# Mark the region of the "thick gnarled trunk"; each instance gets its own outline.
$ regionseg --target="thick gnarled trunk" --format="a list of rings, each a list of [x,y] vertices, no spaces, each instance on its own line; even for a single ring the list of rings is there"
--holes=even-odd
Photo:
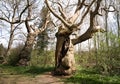
[[[70,36],[63,36],[57,35],[57,42],[56,46],[55,59],[55,69],[53,74],[56,75],[69,75],[73,73],[74,71],[75,73],[75,66],[74,51],[74,47],[72,43],[70,38],[68,37]]]
[[[29,61],[30,61],[30,58],[33,47],[35,39],[35,35],[34,35],[31,33],[29,33],[27,37],[27,40],[26,40],[24,48],[22,49],[19,55],[19,59],[17,65],[22,66],[27,66]]]
[[[78,5],[77,3],[76,8],[73,15],[69,17],[70,16],[67,16],[68,13],[64,11],[64,7],[59,3],[58,5],[59,9],[58,7],[59,14],[55,12],[55,10],[49,5],[49,1],[47,0],[45,0],[45,2],[48,8],[53,15],[62,22],[61,26],[58,27],[57,40],[56,48],[55,59],[56,62],[55,67],[56,67],[54,73],[54,74],[67,75],[71,74],[75,71],[75,67],[74,52],[73,45],[75,45],[82,42],[87,40],[91,38],[92,38],[93,34],[97,32],[104,32],[104,30],[100,27],[98,28],[94,26],[96,25],[94,21],[95,21],[95,16],[97,15],[101,15],[99,14],[100,2],[101,4],[102,0],[93,0],[87,5],[85,6],[87,1],[85,0],[78,0]],[[84,20],[87,15],[91,16],[89,18],[90,23],[88,28],[86,32],[81,35],[77,36],[78,37],[71,40],[69,37],[71,35],[76,31],[78,31],[82,28],[81,25],[82,25]],[[87,9],[83,12],[81,12],[83,7],[84,7],[84,5],[86,8]],[[78,21],[79,15],[81,15],[81,20]],[[95,4],[95,7],[92,5]],[[69,13],[71,13],[70,11]]]

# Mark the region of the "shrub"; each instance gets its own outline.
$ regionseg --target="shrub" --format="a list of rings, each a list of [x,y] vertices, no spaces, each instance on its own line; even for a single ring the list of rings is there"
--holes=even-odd
[[[20,45],[15,48],[11,49],[10,54],[8,58],[8,64],[14,66],[15,66],[19,59],[19,54],[23,47],[23,45]]]
[[[31,59],[30,63],[32,66],[36,66],[36,65],[45,67],[48,66],[53,66],[54,64],[54,51],[42,51],[41,53],[37,50],[33,50],[32,54],[31,55]]]

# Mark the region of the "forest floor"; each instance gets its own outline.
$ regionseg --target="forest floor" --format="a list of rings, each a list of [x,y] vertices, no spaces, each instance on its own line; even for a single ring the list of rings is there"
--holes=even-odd
[[[5,65],[0,65],[0,84],[66,84],[63,82],[63,78],[64,80],[65,76],[52,76],[51,72],[53,69],[53,67],[45,67],[47,68],[34,66],[26,67],[18,67],[14,66],[16,67],[6,65],[4,66]]]
[[[53,69],[53,67],[48,67],[32,66],[23,67],[17,66],[1,65],[0,66],[0,84],[120,84],[120,76],[119,74],[113,75],[110,76],[110,75],[101,74],[92,69],[86,69],[79,67],[78,68],[76,72],[76,73],[71,76],[52,76],[51,72]]]
[[[50,72],[46,72],[48,73],[43,73],[45,74],[38,75],[34,77],[19,75],[8,75],[0,76],[0,84],[63,84],[65,83],[61,81],[61,78],[57,77],[51,75]]]

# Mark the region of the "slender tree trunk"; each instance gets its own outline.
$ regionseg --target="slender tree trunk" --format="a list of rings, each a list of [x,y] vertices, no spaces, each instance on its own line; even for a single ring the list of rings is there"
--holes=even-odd
[[[17,65],[22,66],[27,66],[29,61],[30,61],[30,58],[33,47],[35,39],[36,36],[34,34],[30,33],[28,33],[27,40],[26,40],[24,48],[22,49],[19,55],[19,57]]]
[[[4,56],[4,60],[3,64],[6,64],[8,60],[10,53],[11,48],[13,43],[14,35],[14,30],[13,32],[14,28],[14,24],[11,24],[10,36],[8,44],[8,47]]]
[[[118,31],[118,37],[120,37],[120,29],[119,18],[119,12],[117,10],[117,19]]]
[[[98,54],[97,49],[98,51],[97,46],[97,36],[94,36],[94,54],[96,58],[95,62],[96,60],[96,66],[98,66],[98,57],[97,52]]]
[[[108,31],[108,11],[106,9],[105,14],[105,23],[106,35],[106,43],[108,49],[109,44]],[[107,8],[107,1],[105,0],[105,8]]]
[[[6,54],[6,56],[10,55],[10,51],[13,41],[14,36],[13,33],[14,33],[13,30],[14,26],[15,25],[11,24],[11,30],[12,28],[9,40],[8,46]]]
[[[74,51],[74,47],[72,43],[70,37],[69,39],[69,34],[68,36],[66,35],[67,36],[61,35],[56,35],[57,37],[56,51],[55,54],[55,70],[53,74],[56,75],[68,75],[72,74],[75,70],[75,66]]]

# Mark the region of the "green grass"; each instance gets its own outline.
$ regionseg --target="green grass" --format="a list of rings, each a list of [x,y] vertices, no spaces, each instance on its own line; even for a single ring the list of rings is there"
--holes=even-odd
[[[64,80],[65,82],[65,84],[120,84],[120,76],[110,76],[104,75],[97,73],[93,70],[91,69],[92,70],[88,69],[90,70],[83,69],[79,69],[73,76]]]
[[[48,72],[53,70],[53,67],[46,67],[32,66],[14,66],[4,65],[0,65],[0,74],[2,75],[6,75],[4,74],[9,75],[21,75],[34,76],[39,75],[43,73]]]
[[[113,76],[103,75],[96,72],[95,70],[91,69],[85,69],[79,68],[73,76],[69,78],[64,79],[62,80],[66,83],[64,84],[120,84],[120,76]],[[20,75],[24,77],[25,76],[30,76],[35,77],[37,75],[43,74],[43,73],[52,71],[53,69],[53,67],[47,67],[31,66],[22,67],[24,66],[20,67],[22,66],[14,66],[4,65],[0,65],[0,76],[9,75],[9,76],[14,75]]]

